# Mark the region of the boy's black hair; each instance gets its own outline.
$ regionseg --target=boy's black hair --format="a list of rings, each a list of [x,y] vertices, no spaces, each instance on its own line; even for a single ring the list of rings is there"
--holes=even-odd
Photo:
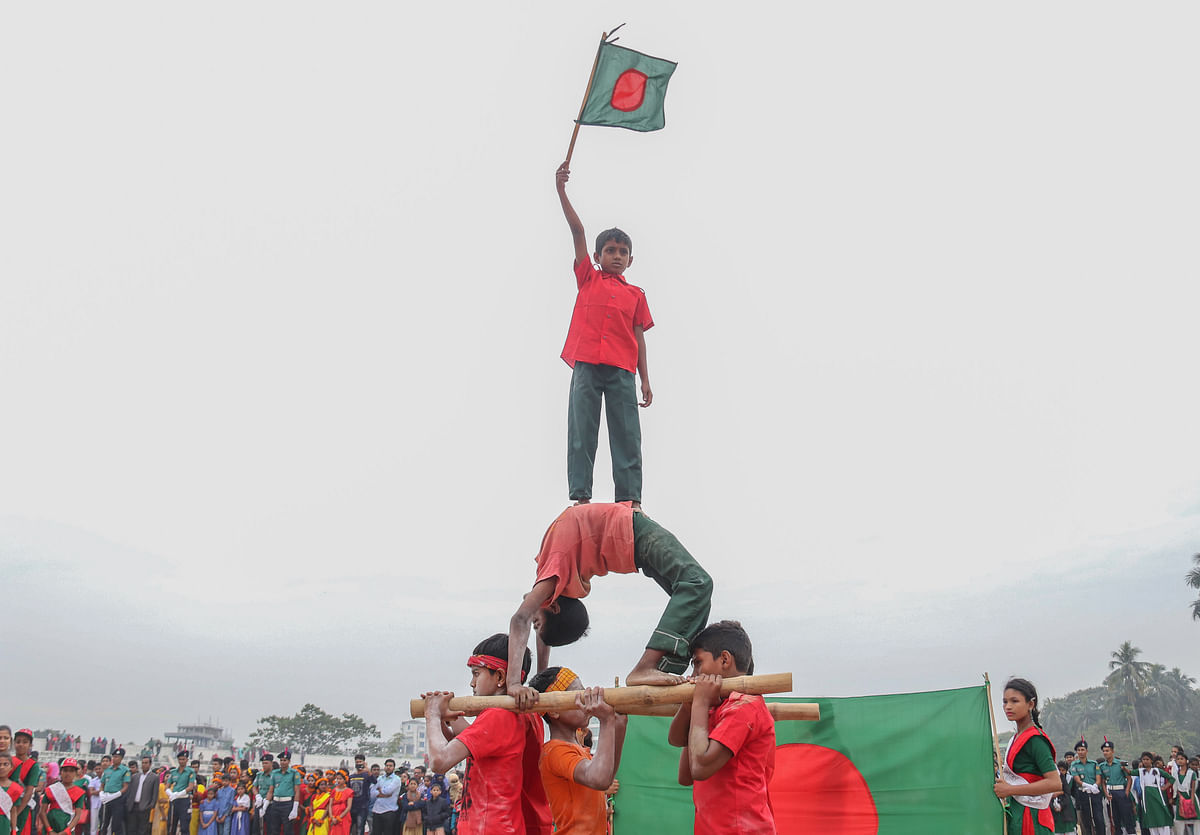
[[[615,227],[600,232],[596,239],[596,244],[594,253],[598,255],[603,249],[604,244],[611,240],[619,244],[623,244],[628,247],[632,254],[632,242],[630,236],[621,229]]]
[[[578,599],[559,596],[557,600],[559,611],[555,613],[547,609],[543,612],[543,622],[540,632],[542,642],[548,646],[561,646],[573,643],[586,635],[589,629],[589,616],[584,604]]]
[[[1065,760],[1058,760],[1057,765],[1056,763],[1058,769],[1064,771],[1068,770],[1068,766]]]
[[[546,692],[546,688],[554,682],[563,667],[559,666],[552,666],[538,673],[529,679],[526,685],[542,693]]]
[[[718,657],[723,651],[729,651],[734,659],[735,667],[740,674],[753,675],[754,665],[751,641],[739,621],[725,620],[708,625],[691,642],[689,651],[693,656],[699,649]]]
[[[552,666],[538,673],[529,679],[527,685],[541,693],[546,692],[546,688],[553,684],[562,669],[562,666]],[[548,726],[552,720],[547,713],[543,712],[542,716]]]
[[[508,637],[506,633],[497,633],[480,642],[473,651],[472,655],[487,655],[506,660],[509,654]],[[522,674],[516,679],[523,682],[531,667],[531,653],[527,646],[524,651],[522,662]],[[506,676],[506,681],[512,681],[514,677],[510,674]]]

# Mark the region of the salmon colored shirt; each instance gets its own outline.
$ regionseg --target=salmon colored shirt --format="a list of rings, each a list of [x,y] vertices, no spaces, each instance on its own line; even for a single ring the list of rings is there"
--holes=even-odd
[[[544,744],[540,765],[541,777],[549,802],[555,826],[556,835],[607,835],[607,809],[605,793],[576,783],[574,779],[574,772],[579,763],[592,759],[590,751],[579,745],[562,740],[550,740]]]
[[[621,276],[601,272],[588,259],[574,265],[578,288],[578,292],[566,341],[561,356],[572,369],[577,361],[614,366],[636,373],[639,351],[633,327],[640,326],[645,332],[654,326],[643,289],[627,283]]]
[[[709,779],[693,783],[693,799],[696,810],[694,832],[698,835],[775,835],[776,830],[767,787],[774,772],[776,744],[774,720],[761,697],[735,692],[709,711],[709,738],[722,744],[733,753],[732,758]]]
[[[610,573],[636,573],[632,509],[632,502],[594,503],[570,506],[548,528],[536,558],[537,568],[536,582],[552,577],[557,578],[554,592],[548,604],[561,596],[578,599],[586,597],[590,591],[590,579]]]

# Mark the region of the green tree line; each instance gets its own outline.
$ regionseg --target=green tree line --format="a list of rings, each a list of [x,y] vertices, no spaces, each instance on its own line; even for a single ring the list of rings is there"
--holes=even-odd
[[[1141,660],[1141,650],[1126,640],[1111,656],[1108,674],[1099,685],[1047,700],[1041,710],[1042,725],[1058,747],[1073,746],[1079,738],[1087,739],[1091,756],[1097,756],[1104,737],[1112,740],[1121,758],[1136,757],[1143,749],[1165,754],[1177,743],[1190,753],[1200,752],[1200,692],[1195,687],[1196,679],[1176,667],[1168,669],[1164,665]]]

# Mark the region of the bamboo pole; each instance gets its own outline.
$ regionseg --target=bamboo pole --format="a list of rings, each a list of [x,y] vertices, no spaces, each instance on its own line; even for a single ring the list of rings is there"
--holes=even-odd
[[[605,689],[605,701],[619,710],[624,707],[678,704],[692,699],[695,685],[690,683],[662,686],[646,685]],[[734,691],[757,695],[790,692],[792,687],[792,673],[729,677],[722,681],[721,692],[725,696]],[[465,696],[451,698],[447,709],[474,714],[489,708],[497,708],[516,711],[516,701],[512,696]],[[574,708],[576,691],[560,691],[540,694],[538,702],[532,709],[533,713],[566,710]],[[425,701],[419,698],[410,700],[410,716],[415,719],[425,717]]]
[[[992,695],[990,677],[986,671],[984,674],[986,693],[993,739],[994,773],[994,779],[1000,779],[1000,770],[1001,758]],[[1002,816],[1001,820],[1002,826],[1002,835],[1007,832],[1006,818]],[[1002,810],[1007,808],[1006,801],[998,798]]]
[[[818,703],[787,703],[769,702],[766,707],[776,721],[820,721],[820,708]],[[669,704],[650,706],[629,706],[621,708],[616,712],[628,715],[666,717],[674,716],[678,706]]]
[[[565,160],[565,164],[569,164],[572,157],[580,127],[578,120],[582,118],[583,112],[590,94],[600,55],[600,49],[606,41],[608,36],[608,32],[603,32],[598,47],[583,99],[580,107],[578,116],[574,126]]]

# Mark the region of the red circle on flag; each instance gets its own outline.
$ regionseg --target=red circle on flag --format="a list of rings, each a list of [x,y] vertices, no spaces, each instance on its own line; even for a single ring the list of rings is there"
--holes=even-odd
[[[796,835],[818,831],[830,835],[875,835],[878,831],[878,816],[874,801],[865,779],[849,758],[832,749],[812,744],[796,743],[777,746],[775,770],[769,789],[778,835]]]
[[[641,72],[634,69],[629,69],[622,73],[615,82],[610,102],[612,107],[623,112],[631,112],[640,108],[644,102],[648,76]]]

